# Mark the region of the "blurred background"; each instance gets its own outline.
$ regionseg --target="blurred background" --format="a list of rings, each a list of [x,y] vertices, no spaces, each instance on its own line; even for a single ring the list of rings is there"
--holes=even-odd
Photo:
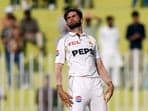
[[[61,103],[57,95],[54,68],[54,62],[56,45],[58,40],[68,31],[63,16],[64,11],[71,7],[79,7],[83,12],[84,17],[83,18],[83,30],[89,34],[93,35],[96,39],[100,50],[101,56],[115,86],[115,92],[110,102],[108,103],[109,111],[147,111],[148,95],[148,18],[148,0],[0,0],[0,37],[1,35],[0,44],[0,111],[69,111]],[[67,67],[64,67],[63,78],[64,89],[67,90]]]

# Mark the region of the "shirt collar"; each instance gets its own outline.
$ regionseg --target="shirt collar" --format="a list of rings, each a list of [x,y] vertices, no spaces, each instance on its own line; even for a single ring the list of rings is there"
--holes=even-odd
[[[69,34],[72,38],[73,37],[76,35],[77,35],[77,34],[73,32],[69,32]],[[84,37],[85,36],[86,38],[87,34],[84,32],[80,35]]]

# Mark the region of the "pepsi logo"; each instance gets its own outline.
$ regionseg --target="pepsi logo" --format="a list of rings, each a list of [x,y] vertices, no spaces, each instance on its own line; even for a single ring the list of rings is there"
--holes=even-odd
[[[76,102],[81,102],[82,101],[82,97],[80,96],[76,96],[75,99]]]

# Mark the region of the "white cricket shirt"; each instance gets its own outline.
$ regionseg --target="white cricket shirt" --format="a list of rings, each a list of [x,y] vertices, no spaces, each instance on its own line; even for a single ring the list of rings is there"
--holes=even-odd
[[[96,59],[100,58],[100,57],[99,53],[97,49],[96,41],[92,36],[85,34],[87,33],[82,33],[81,35],[77,35],[76,33],[69,32],[69,33],[64,36],[64,37],[59,40],[56,51],[57,51],[55,63],[60,63],[64,64],[65,60],[67,61],[69,68],[69,76],[82,76],[97,77],[99,76],[96,67]]]

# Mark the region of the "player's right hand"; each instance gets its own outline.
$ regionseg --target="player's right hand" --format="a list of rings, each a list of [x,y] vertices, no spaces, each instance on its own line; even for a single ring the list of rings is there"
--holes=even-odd
[[[110,100],[112,96],[114,91],[114,87],[111,81],[107,83],[107,90],[105,92],[105,97],[104,97],[106,102],[110,102],[108,101]]]
[[[72,96],[71,96],[62,89],[64,88],[60,85],[57,85],[57,90],[58,94],[60,97],[62,101],[66,106],[70,106],[71,107],[73,103],[72,100]]]

